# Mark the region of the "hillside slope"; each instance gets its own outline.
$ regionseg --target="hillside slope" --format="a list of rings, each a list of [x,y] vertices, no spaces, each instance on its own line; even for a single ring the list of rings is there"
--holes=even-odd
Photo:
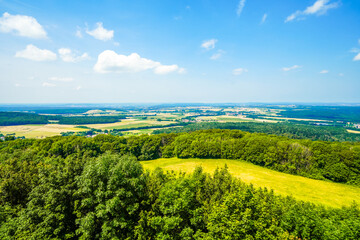
[[[224,167],[225,163],[227,165],[230,173],[234,176],[241,178],[241,180],[247,183],[251,183],[256,187],[266,187],[274,190],[275,193],[287,196],[292,196],[297,199],[327,206],[334,207],[350,206],[355,200],[359,204],[360,194],[360,188],[343,184],[311,179],[275,171],[252,164],[244,161],[220,159],[196,159],[192,158],[188,159],[168,158],[154,160],[141,162],[144,168],[152,170],[157,167],[161,167],[165,170],[170,170],[188,172],[192,172],[196,166],[202,166],[205,172],[212,173],[218,167]]]

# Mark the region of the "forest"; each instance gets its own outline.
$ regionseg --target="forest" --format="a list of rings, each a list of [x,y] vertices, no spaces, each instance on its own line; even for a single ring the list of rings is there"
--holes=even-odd
[[[178,133],[124,137],[108,135],[99,135],[93,138],[75,136],[65,137],[60,136],[42,139],[19,139],[0,142],[0,239],[7,239],[360,239],[360,211],[358,205],[335,209],[296,200],[290,197],[277,196],[270,189],[260,189],[244,183],[230,175],[226,168],[217,170],[212,174],[204,173],[201,168],[196,168],[192,174],[165,172],[160,169],[151,172],[143,170],[139,160],[156,159],[160,157],[199,158],[216,158],[239,159],[279,171],[314,178],[360,186],[360,143],[332,142],[291,139],[281,136],[245,132],[238,130],[222,130],[218,129]]]
[[[282,111],[278,114],[285,117],[296,118],[319,119],[323,119],[335,121],[346,121],[355,122],[359,121],[360,117],[360,106],[301,106],[295,109],[287,109],[284,111]]]
[[[350,133],[344,128],[340,127],[326,126],[317,126],[282,122],[274,124],[275,123],[257,122],[229,122],[225,123],[217,122],[205,122],[201,123],[192,123],[182,127],[155,130],[152,134],[171,133],[189,132],[193,131],[211,129],[235,129],[253,133],[261,133],[272,134],[280,136],[284,136],[289,138],[298,139],[305,139],[327,141],[355,141],[353,142],[360,141],[360,134],[356,134]]]
[[[49,119],[47,116],[40,115],[32,113],[12,112],[0,112],[0,126],[10,126],[14,125],[33,124],[47,124]]]
[[[69,124],[73,125],[88,124],[95,124],[108,123],[112,123],[117,122],[122,120],[120,119],[125,119],[125,116],[121,115],[119,116],[84,116],[74,117],[76,116],[68,117],[62,117],[60,118],[58,123],[61,124]]]
[[[55,121],[59,124],[70,124],[72,125],[89,124],[112,123],[120,121],[126,117],[124,115],[110,116],[74,116],[66,117],[59,115],[40,115],[35,113],[13,112],[0,112],[0,126],[24,125],[25,124],[46,124],[51,123],[48,121]]]

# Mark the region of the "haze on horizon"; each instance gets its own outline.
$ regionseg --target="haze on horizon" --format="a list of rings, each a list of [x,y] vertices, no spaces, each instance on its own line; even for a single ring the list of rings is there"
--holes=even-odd
[[[0,0],[0,103],[91,103],[220,102],[360,102],[360,2],[352,0],[291,0],[287,1],[243,0],[221,1],[217,0],[151,1],[104,1],[100,4],[96,1],[14,1]]]

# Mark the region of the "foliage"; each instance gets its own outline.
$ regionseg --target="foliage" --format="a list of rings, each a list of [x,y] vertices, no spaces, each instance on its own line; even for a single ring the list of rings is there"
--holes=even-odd
[[[55,137],[38,140],[29,139],[0,142],[0,239],[360,239],[360,211],[358,206],[336,209],[330,209],[308,203],[297,201],[289,197],[276,196],[271,190],[254,188],[231,176],[227,169],[217,169],[213,175],[205,173],[199,167],[191,175],[166,173],[159,169],[152,172],[144,172],[138,160],[147,160],[167,156],[209,158],[218,157],[232,159],[240,159],[280,171],[350,184],[358,185],[360,172],[360,143],[297,140],[271,135],[244,132],[237,130],[205,130],[188,133],[149,135],[127,138],[109,135],[99,135],[93,138],[75,137]]]
[[[31,113],[11,112],[0,112],[0,126],[22,125],[25,124],[47,124],[49,119],[47,116],[44,116],[36,114]]]
[[[360,135],[355,134],[347,132],[345,128],[341,127],[325,126],[316,126],[300,124],[290,123],[277,123],[243,122],[230,122],[226,123],[214,122],[207,122],[203,123],[195,123],[182,127],[163,129],[156,130],[152,133],[156,134],[188,132],[200,130],[215,129],[235,129],[253,133],[261,133],[272,134],[280,136],[284,136],[289,138],[298,139],[308,139],[312,140],[333,141],[360,141]]]

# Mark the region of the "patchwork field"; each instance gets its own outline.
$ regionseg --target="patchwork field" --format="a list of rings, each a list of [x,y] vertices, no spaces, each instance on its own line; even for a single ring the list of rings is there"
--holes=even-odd
[[[235,160],[213,159],[185,159],[172,158],[168,159],[160,159],[149,161],[142,161],[143,168],[152,170],[157,167],[161,167],[165,170],[170,170],[188,172],[192,172],[196,166],[202,166],[205,172],[213,173],[217,167],[224,167],[226,163],[232,175],[239,178],[246,183],[251,183],[256,187],[266,187],[274,190],[275,193],[286,196],[292,196],[297,199],[336,208],[350,205],[355,201],[359,203],[360,197],[360,188],[352,186],[336,183],[318,180],[282,173],[251,164],[247,162]]]
[[[74,132],[79,131],[83,131],[84,129],[79,128],[75,128],[75,126],[74,125],[70,125],[48,124],[40,124],[38,125],[28,125],[6,126],[0,126],[0,132],[3,134],[11,134],[15,133],[16,136],[23,136],[27,138],[41,138],[53,136],[58,135],[62,132],[67,132],[72,131]]]
[[[84,131],[84,128],[78,128],[74,125],[52,124],[38,124],[34,125],[27,125],[5,126],[0,126],[0,133],[4,134],[11,134],[15,133],[16,136],[23,136],[27,138],[41,138],[59,135],[63,132],[73,132]],[[89,124],[83,125],[92,128],[99,129],[103,130],[137,128],[144,127],[154,127],[146,131],[134,130],[138,134],[146,134],[150,133],[158,127],[162,127],[174,123],[173,121],[165,121],[145,120],[129,119],[125,119],[120,122],[103,124]],[[130,130],[128,134],[132,133]]]

